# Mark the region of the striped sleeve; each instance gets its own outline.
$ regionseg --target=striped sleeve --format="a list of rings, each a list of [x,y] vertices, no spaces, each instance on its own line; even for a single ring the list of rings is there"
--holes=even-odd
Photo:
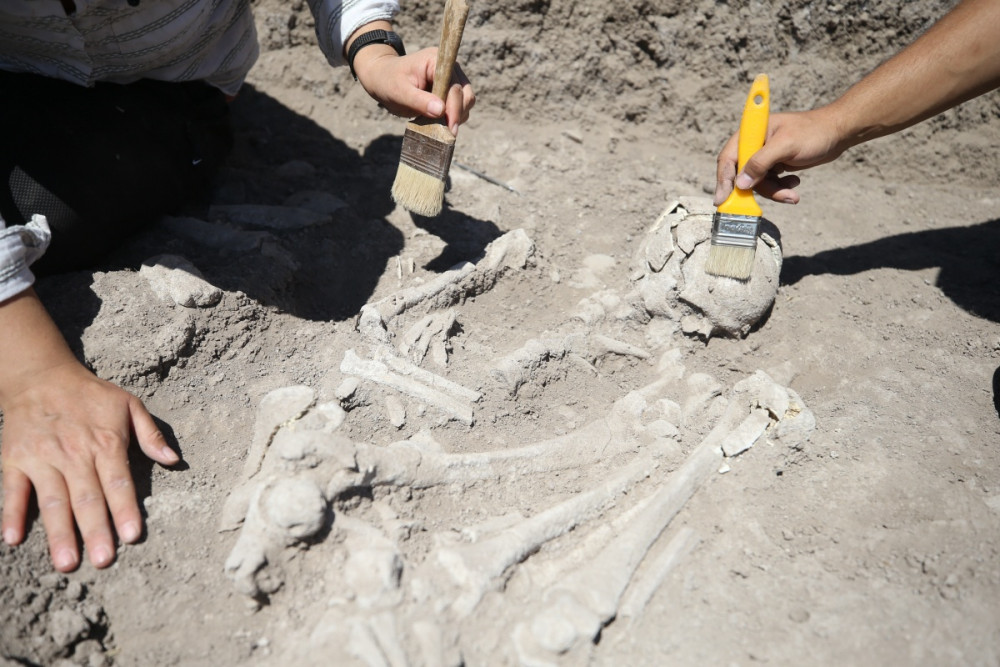
[[[5,227],[4,221],[0,217],[0,303],[32,286],[35,277],[28,267],[45,252],[51,238],[51,234],[46,218],[40,215],[34,215],[26,225],[20,226]]]
[[[392,20],[399,10],[399,3],[395,0],[308,0],[314,17],[319,45],[330,64],[337,66],[346,65],[344,46],[350,36],[359,28],[368,23],[379,20]]]

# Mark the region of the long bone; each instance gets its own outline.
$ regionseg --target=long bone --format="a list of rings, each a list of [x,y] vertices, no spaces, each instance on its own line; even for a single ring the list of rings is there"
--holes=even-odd
[[[382,299],[363,306],[359,318],[359,332],[371,342],[388,343],[390,338],[386,327],[397,315],[422,305],[428,310],[441,310],[489,290],[507,270],[525,268],[535,251],[534,244],[523,230],[518,229],[507,233],[490,243],[482,257],[475,263],[463,262],[423,285],[402,290]]]
[[[352,350],[347,350],[340,368],[343,373],[356,376],[389,387],[434,406],[450,417],[470,426],[474,423],[473,409],[469,404],[453,397],[446,392],[425,384],[418,379],[406,376],[391,370],[382,362],[373,360],[367,361],[362,359]]]
[[[619,472],[596,487],[566,500],[508,529],[474,544],[441,547],[428,558],[428,566],[445,572],[452,585],[458,588],[456,596],[449,606],[457,618],[463,618],[473,611],[486,591],[497,585],[498,580],[508,568],[521,562],[547,542],[563,535],[585,522],[597,516],[616,501],[618,497],[650,474],[656,466],[649,458],[640,458],[622,468]]]
[[[420,438],[394,443],[385,448],[356,443],[358,466],[364,470],[370,470],[373,484],[422,488],[502,477],[515,477],[533,473],[547,473],[590,464],[640,448],[643,442],[658,441],[652,423],[649,430],[642,423],[643,416],[649,407],[649,401],[658,398],[669,382],[657,381],[647,386],[632,392],[615,402],[607,416],[593,421],[570,433],[522,447],[488,452],[461,454],[444,453],[434,444],[428,444]],[[643,437],[646,430],[651,431],[647,437]]]
[[[572,571],[560,582],[549,588],[544,595],[546,603],[534,616],[530,625],[530,638],[523,624],[516,626],[513,638],[519,655],[530,656],[540,649],[556,655],[567,652],[576,642],[595,639],[601,628],[616,615],[620,599],[639,565],[662,532],[701,485],[719,466],[722,456],[714,433],[692,452],[682,467],[675,471],[656,491],[613,522],[616,536],[590,563]]]
[[[725,447],[732,447],[741,452],[753,444],[768,426],[761,420],[774,414],[776,421],[788,414],[789,400],[787,393],[764,373],[760,372],[733,387],[724,413],[712,430],[678,470],[654,493],[615,520],[614,524],[622,527],[599,555],[583,567],[567,568],[568,577],[548,588],[544,596],[545,604],[535,614],[531,622],[517,624],[511,636],[521,663],[532,665],[554,665],[557,657],[586,641],[593,641],[599,634],[601,628],[617,615],[620,601],[638,567],[660,535],[697,489],[719,467]]]

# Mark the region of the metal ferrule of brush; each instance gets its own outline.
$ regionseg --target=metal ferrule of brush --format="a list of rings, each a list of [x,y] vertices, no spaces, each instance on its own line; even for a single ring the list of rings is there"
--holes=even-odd
[[[712,245],[746,248],[756,248],[756,240],[759,227],[760,218],[755,216],[746,216],[734,214],[729,214],[716,212],[713,217],[712,238]]]
[[[400,162],[439,180],[444,180],[448,174],[455,146],[454,142],[448,143],[443,143],[407,128],[404,133],[403,146]]]

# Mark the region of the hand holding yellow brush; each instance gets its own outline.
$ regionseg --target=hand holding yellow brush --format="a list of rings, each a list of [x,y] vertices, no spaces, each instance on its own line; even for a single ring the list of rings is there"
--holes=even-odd
[[[413,212],[428,217],[440,214],[443,204],[445,182],[454,152],[455,138],[448,128],[444,119],[417,118],[407,123],[397,174],[392,187],[392,198],[396,203]],[[466,0],[447,0],[441,39],[436,61],[432,93],[444,102],[446,100],[457,55],[469,9]]]
[[[706,272],[719,276],[725,276],[740,280],[746,280],[750,277],[755,256],[757,237],[762,211],[757,203],[751,190],[734,188],[731,194],[717,209],[713,222],[710,253],[705,265]],[[737,174],[742,169],[748,159],[764,145],[769,117],[769,80],[767,74],[760,74],[755,78],[745,104],[739,129]]]

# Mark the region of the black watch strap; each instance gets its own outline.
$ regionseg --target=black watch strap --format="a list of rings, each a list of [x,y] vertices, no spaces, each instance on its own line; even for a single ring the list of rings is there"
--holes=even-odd
[[[353,41],[347,55],[347,61],[352,75],[355,81],[357,81],[357,76],[354,67],[354,61],[357,54],[361,49],[368,45],[377,43],[390,45],[401,56],[405,55],[405,49],[401,37],[396,33],[380,29],[376,29],[362,34]]]

